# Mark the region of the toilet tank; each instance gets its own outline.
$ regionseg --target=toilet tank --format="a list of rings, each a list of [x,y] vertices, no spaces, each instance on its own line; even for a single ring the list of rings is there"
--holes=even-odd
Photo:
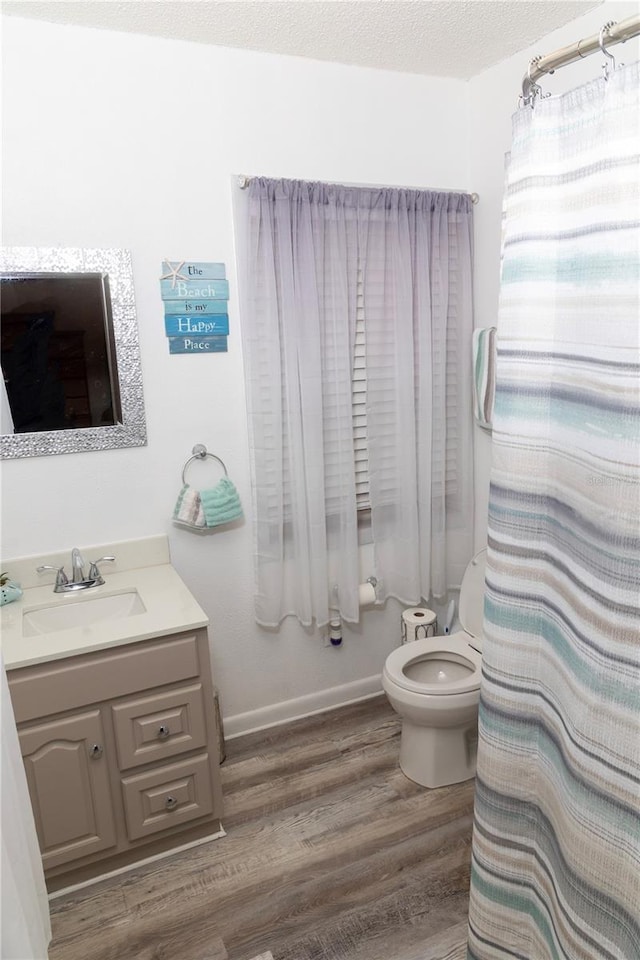
[[[477,639],[481,640],[482,634],[485,581],[486,555],[486,548],[477,553],[467,566],[461,585],[459,603],[459,619],[463,629]]]

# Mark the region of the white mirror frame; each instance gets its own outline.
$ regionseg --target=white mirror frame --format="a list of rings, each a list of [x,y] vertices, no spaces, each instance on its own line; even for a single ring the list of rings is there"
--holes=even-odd
[[[108,273],[113,330],[122,414],[122,421],[116,424],[96,427],[2,435],[0,439],[0,458],[5,459],[107,450],[147,445],[146,427],[131,255],[128,250],[116,249],[44,248],[26,247],[1,247],[0,252],[0,272],[63,274],[68,273]]]

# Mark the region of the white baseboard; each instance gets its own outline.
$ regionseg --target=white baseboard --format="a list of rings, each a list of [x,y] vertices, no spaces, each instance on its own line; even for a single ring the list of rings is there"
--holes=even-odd
[[[300,697],[224,718],[224,727],[225,739],[229,739],[275,726],[371,698],[382,693],[381,675],[377,674],[349,683],[340,685]]]
[[[227,836],[221,824],[219,831],[209,835],[144,858],[81,882],[57,890],[48,894],[48,900],[50,901],[86,888],[125,873],[130,872],[147,865],[170,857],[197,846],[203,845],[212,841]]]

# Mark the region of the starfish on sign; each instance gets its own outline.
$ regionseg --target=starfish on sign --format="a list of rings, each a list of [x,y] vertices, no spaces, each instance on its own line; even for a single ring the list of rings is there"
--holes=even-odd
[[[170,279],[172,288],[174,290],[177,280],[188,280],[189,278],[180,273],[180,271],[186,261],[182,261],[173,266],[169,260],[164,260],[162,264],[166,264],[167,272],[161,276],[160,280]]]

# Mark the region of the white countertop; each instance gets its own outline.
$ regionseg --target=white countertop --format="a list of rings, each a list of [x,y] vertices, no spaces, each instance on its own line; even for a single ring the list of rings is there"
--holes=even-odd
[[[208,625],[208,618],[170,563],[162,563],[110,573],[104,571],[105,585],[71,593],[54,594],[52,584],[26,588],[21,599],[0,608],[1,648],[6,669],[13,669],[194,629]],[[89,625],[71,628],[34,636],[23,636],[23,614],[34,608],[61,604],[80,603],[91,598],[131,591],[136,590],[146,610],[120,619],[105,620]]]

